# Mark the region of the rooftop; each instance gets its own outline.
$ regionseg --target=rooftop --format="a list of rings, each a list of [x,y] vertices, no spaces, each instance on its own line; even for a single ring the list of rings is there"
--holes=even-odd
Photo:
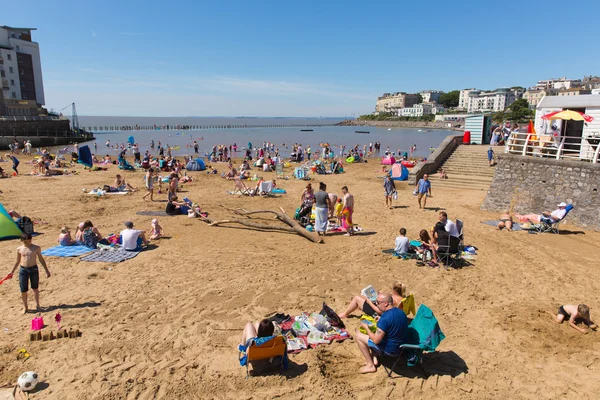
[[[0,28],[3,28],[8,30],[17,31],[21,31],[24,33],[25,33],[32,30],[37,30],[37,28],[26,28],[12,27],[4,25],[2,26],[0,26]]]
[[[596,107],[600,107],[600,95],[586,94],[588,95],[564,96],[547,96],[543,98],[538,104],[536,108],[538,109],[545,108],[575,108]]]

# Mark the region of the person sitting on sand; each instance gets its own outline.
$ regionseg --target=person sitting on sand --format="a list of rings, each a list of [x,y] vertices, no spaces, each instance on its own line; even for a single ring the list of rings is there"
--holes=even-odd
[[[417,252],[423,254],[428,251],[430,252],[433,260],[437,260],[437,245],[434,240],[430,236],[426,229],[422,229],[419,235],[421,243],[421,247],[417,248]],[[423,259],[425,262],[425,257]]]
[[[128,251],[142,251],[142,244],[147,245],[151,242],[146,239],[145,232],[141,230],[137,230],[133,229],[133,222],[127,221],[123,224],[127,228],[120,232],[120,236],[123,250]]]
[[[446,171],[442,168],[440,168],[439,173],[439,179],[448,179],[448,177]]]
[[[406,236],[407,232],[405,228],[400,228],[399,232],[400,236],[396,237],[395,242],[394,255],[399,256],[406,255],[409,251],[409,240]]]
[[[539,224],[542,218],[549,220],[550,223],[555,223],[563,219],[566,214],[566,210],[567,204],[564,202],[562,202],[557,205],[557,209],[551,212],[545,210],[541,215],[533,214],[522,215],[516,214],[515,216],[520,222],[525,223],[527,222]]]
[[[235,168],[232,166],[230,166],[228,172],[223,175],[223,179],[224,178],[228,180],[233,180],[237,176],[237,172]]]
[[[85,223],[81,222],[76,229],[75,240],[77,244],[83,245],[83,228],[84,224]]]
[[[188,204],[184,202],[179,202],[177,196],[172,196],[168,202],[165,211],[167,215],[176,215],[187,214],[190,208]]]
[[[338,316],[341,318],[346,318],[353,312],[359,308],[364,313],[371,316],[377,316],[381,315],[383,311],[375,304],[365,296],[361,295],[357,295],[352,298],[350,303],[345,311]],[[392,286],[392,290],[391,294],[393,301],[393,305],[397,307],[401,307],[401,303],[405,298],[407,289],[405,285],[398,281],[396,281]]]
[[[362,327],[366,329],[366,335],[357,329],[355,335],[357,345],[365,361],[365,365],[358,371],[363,374],[376,372],[379,363],[377,357],[383,355],[394,357],[398,355],[400,351],[400,345],[407,341],[408,329],[408,320],[404,311],[394,306],[391,294],[380,293],[377,298],[376,302],[382,313],[377,323],[375,334],[369,329],[369,325],[364,322],[360,323]]]
[[[68,228],[69,227],[64,226],[61,228],[61,232],[58,237],[58,241],[61,246],[69,246],[74,245],[77,243],[72,237]]]
[[[116,191],[120,192],[129,190],[133,192],[137,190],[137,189],[130,185],[131,184],[126,183],[125,179],[119,174],[116,175],[115,183]]]
[[[507,231],[512,231],[513,222],[512,217],[509,213],[508,209],[500,216],[500,220],[496,227],[500,230],[505,229],[506,227]]]
[[[150,239],[153,240],[157,240],[164,236],[164,231],[162,227],[159,224],[157,219],[153,219],[151,222],[151,226]]]
[[[576,323],[577,321],[581,321],[591,329],[597,329],[597,325],[591,321],[590,316],[590,311],[588,306],[584,304],[577,305],[564,305],[559,307],[557,317],[556,315],[556,320],[560,325],[564,320],[568,320],[570,326],[575,329],[585,334],[589,331],[583,328],[579,328]]]
[[[98,230],[98,229],[94,227],[91,221],[88,220],[83,223],[82,230],[82,241],[85,246],[93,249],[97,248],[97,244],[102,240],[102,236]]]

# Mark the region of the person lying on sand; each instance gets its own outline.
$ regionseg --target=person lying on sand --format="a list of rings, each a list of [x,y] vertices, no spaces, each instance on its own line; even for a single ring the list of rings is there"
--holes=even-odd
[[[350,303],[345,311],[338,316],[341,318],[348,318],[349,315],[357,309],[359,309],[369,316],[380,316],[383,312],[379,306],[372,302],[366,296],[358,295],[352,298]],[[392,298],[392,303],[395,307],[399,307],[406,296],[406,286],[397,280],[392,286],[392,290],[391,294]]]
[[[588,333],[588,329],[578,327],[575,321],[581,321],[591,329],[593,330],[597,329],[597,325],[590,320],[590,314],[589,307],[583,303],[578,305],[564,305],[559,307],[557,317],[556,315],[556,320],[559,324],[566,320],[568,320],[570,326],[584,334]]]
[[[498,229],[501,230],[505,228],[506,228],[508,232],[512,230],[513,223],[512,216],[510,215],[508,210],[506,210],[500,217],[500,221],[497,225]]]
[[[377,357],[384,354],[392,357],[397,356],[400,350],[400,345],[405,343],[407,339],[408,329],[408,320],[404,311],[394,306],[391,294],[379,293],[376,303],[382,313],[377,323],[377,327],[374,333],[369,329],[369,325],[362,321],[360,325],[366,329],[366,335],[357,329],[355,333],[356,344],[365,360],[365,365],[358,371],[362,374],[371,373],[375,373],[379,364]]]

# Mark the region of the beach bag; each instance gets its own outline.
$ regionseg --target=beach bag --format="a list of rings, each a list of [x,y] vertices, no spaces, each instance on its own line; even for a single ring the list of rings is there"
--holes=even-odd
[[[369,327],[372,333],[376,333],[377,325],[376,321],[373,317],[366,315],[362,315],[360,319],[360,322],[365,322]],[[360,326],[359,331],[364,334],[368,334],[367,333],[366,329],[362,326]]]
[[[335,326],[341,328],[345,328],[345,326],[342,320],[341,319],[333,309],[328,306],[324,301],[323,303],[322,309],[320,313],[320,314],[324,316],[325,316],[332,326]]]
[[[394,191],[393,195],[392,196],[393,200],[398,200],[398,195],[397,191]]]
[[[34,224],[32,220],[28,217],[23,215],[17,223],[18,227],[20,228],[23,233],[32,234],[34,233]]]
[[[111,191],[111,187],[108,185],[103,185],[103,186],[102,190],[106,192],[110,192]]]

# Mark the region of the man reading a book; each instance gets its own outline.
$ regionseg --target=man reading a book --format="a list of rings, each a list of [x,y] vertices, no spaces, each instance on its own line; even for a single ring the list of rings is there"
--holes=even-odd
[[[360,323],[366,330],[367,334],[363,334],[357,329],[355,338],[359,349],[365,360],[365,365],[359,371],[361,374],[374,373],[379,364],[377,356],[384,354],[391,357],[397,356],[400,351],[400,345],[406,342],[407,336],[408,323],[406,315],[402,310],[394,306],[391,294],[385,293],[379,293],[376,302],[377,307],[383,312],[377,323],[376,331],[372,332],[367,324],[363,322]]]

